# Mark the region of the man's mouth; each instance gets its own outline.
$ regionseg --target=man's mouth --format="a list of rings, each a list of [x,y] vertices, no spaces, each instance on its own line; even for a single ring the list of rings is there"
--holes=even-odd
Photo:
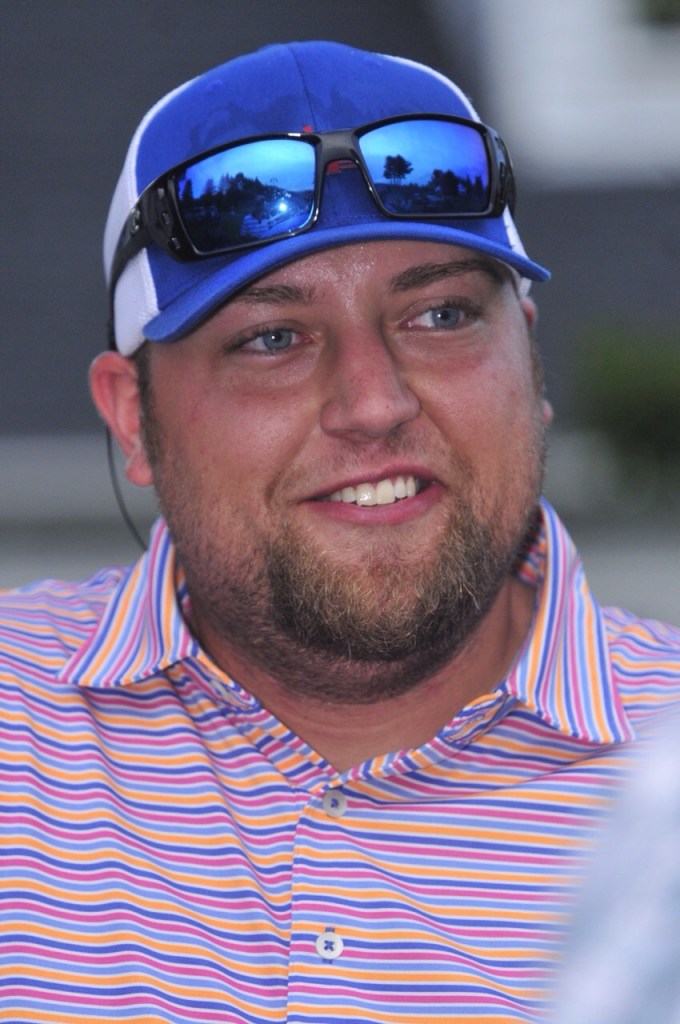
[[[321,500],[353,504],[364,507],[380,505],[389,505],[406,498],[415,496],[426,484],[422,481],[410,474],[393,478],[388,478],[372,483],[368,482],[353,486],[346,486]]]

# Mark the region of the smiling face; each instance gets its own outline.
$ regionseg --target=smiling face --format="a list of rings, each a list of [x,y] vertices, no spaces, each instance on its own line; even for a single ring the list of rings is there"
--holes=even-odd
[[[311,255],[258,280],[182,341],[148,348],[150,394],[145,403],[144,447],[127,439],[129,477],[138,483],[154,482],[188,579],[194,628],[223,667],[252,665],[296,689],[327,699],[368,701],[409,688],[451,659],[494,605],[527,528],[541,486],[545,415],[529,331],[532,307],[519,299],[508,271],[490,259],[456,247],[431,243],[390,241],[348,246]]]

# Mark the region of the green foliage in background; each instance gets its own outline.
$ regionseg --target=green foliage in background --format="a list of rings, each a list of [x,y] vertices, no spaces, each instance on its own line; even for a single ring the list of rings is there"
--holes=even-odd
[[[642,0],[642,11],[644,16],[650,21],[659,24],[676,24],[680,23],[680,0]]]
[[[591,330],[584,339],[579,375],[581,416],[587,424],[602,434],[627,470],[636,479],[666,481],[677,488],[680,471],[680,329],[676,337],[647,334],[608,324]]]

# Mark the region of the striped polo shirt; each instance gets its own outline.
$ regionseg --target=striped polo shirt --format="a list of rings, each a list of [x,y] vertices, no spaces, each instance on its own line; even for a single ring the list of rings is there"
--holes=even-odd
[[[187,597],[166,524],[156,524],[147,554],[131,569],[106,569],[85,583],[42,582],[0,597],[0,804],[2,812],[0,879],[0,1022],[97,1022],[261,1024],[424,1024],[428,1022],[529,1021],[542,1020],[584,851],[594,838],[613,790],[631,760],[632,740],[651,736],[680,697],[680,630],[599,606],[590,594],[575,548],[551,508],[543,504],[540,528],[517,571],[537,590],[531,632],[503,684],[465,707],[425,747],[378,756],[340,775],[249,694],[247,679],[231,680],[203,652],[181,616]]]

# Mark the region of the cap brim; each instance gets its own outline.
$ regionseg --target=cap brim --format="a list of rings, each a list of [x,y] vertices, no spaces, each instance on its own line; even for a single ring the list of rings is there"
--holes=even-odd
[[[212,271],[175,299],[147,323],[143,334],[153,342],[173,342],[192,331],[237,292],[258,278],[282,266],[319,251],[359,242],[390,240],[414,240],[455,245],[483,253],[511,267],[522,277],[538,282],[549,280],[550,272],[521,253],[515,252],[483,235],[449,226],[419,222],[373,222],[323,228],[317,227],[306,233],[262,246],[221,265],[219,257],[204,262]],[[479,221],[476,226],[482,228],[485,222]]]

